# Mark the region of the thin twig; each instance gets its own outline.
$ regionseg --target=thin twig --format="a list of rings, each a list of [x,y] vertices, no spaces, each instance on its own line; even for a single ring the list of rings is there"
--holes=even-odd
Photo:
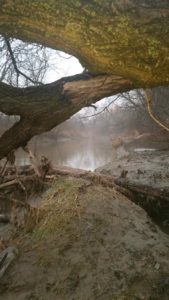
[[[105,106],[104,109],[99,112],[89,116],[86,116],[79,118],[82,119],[93,117],[98,115],[102,113],[108,109],[108,107],[116,101],[118,100],[118,98],[122,95],[119,95],[114,99],[107,105],[106,104],[106,108]]]

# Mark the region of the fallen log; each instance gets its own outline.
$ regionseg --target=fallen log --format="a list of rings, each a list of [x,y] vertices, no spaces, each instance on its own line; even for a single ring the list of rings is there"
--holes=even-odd
[[[58,167],[54,166],[52,170],[51,172],[53,172],[50,174],[54,174],[58,176],[70,176],[78,178],[78,177],[81,178],[88,180],[89,180],[93,183],[98,184],[104,185],[102,186],[113,188],[127,197],[130,198],[132,197],[132,193],[128,190],[125,188],[118,185],[116,185],[114,177],[109,175],[105,175],[98,172],[84,171],[86,170],[72,168],[70,167]],[[47,174],[46,178],[49,178]]]
[[[126,189],[125,188],[115,184],[113,176],[101,174],[102,173],[96,172],[87,171],[80,169],[76,169],[69,167],[60,167],[54,166],[56,167],[49,168],[47,175],[43,178],[38,178],[40,177],[36,174],[32,174],[32,168],[28,168],[28,166],[25,168],[23,165],[23,173],[22,171],[22,167],[19,167],[20,174],[23,174],[18,176],[14,175],[7,176],[7,178],[8,179],[4,178],[4,182],[0,184],[0,190],[4,190],[6,188],[18,185],[22,183],[23,184],[33,181],[33,182],[41,180],[43,182],[51,180],[55,180],[58,176],[70,176],[78,178],[82,178],[91,181],[91,182],[96,184],[100,184],[107,187],[113,188],[124,195],[130,198],[132,197],[132,196],[131,192]],[[26,172],[25,176],[24,174],[24,169]]]
[[[107,186],[112,188],[117,186],[116,185],[114,182],[114,177],[112,176],[102,174],[98,172],[85,171],[85,170],[75,168],[67,167],[58,167],[56,166],[52,168],[51,172],[48,173],[62,176],[66,176],[79,177],[90,180],[95,183],[100,183]]]
[[[8,181],[4,183],[0,184],[0,189],[2,189],[8,187],[12,185],[14,185],[18,183],[18,180],[17,179],[13,179],[13,180]]]
[[[169,188],[162,188],[152,187],[148,185],[141,184],[137,184],[128,180],[128,179],[120,177],[121,178],[116,178],[112,176],[103,174],[96,172],[86,171],[81,169],[77,169],[69,167],[61,167],[55,166],[48,171],[48,173],[43,180],[46,181],[55,180],[59,176],[70,176],[78,178],[82,178],[91,181],[92,183],[99,184],[115,189],[131,199],[137,195],[140,197],[148,197],[154,199],[161,199],[169,201]],[[15,186],[21,182],[24,183],[36,180],[39,180],[37,174],[33,174],[29,175],[28,174],[32,173],[32,168],[28,168],[23,167],[23,173],[20,166],[20,176],[13,175],[8,177],[9,181],[3,180],[6,181],[0,184],[0,189],[3,189],[13,185]],[[25,170],[27,174],[23,175]]]
[[[33,174],[34,175],[26,175],[16,176],[16,174],[14,179],[13,179],[0,184],[0,191],[9,190],[7,189],[11,190],[9,191],[16,190],[16,186],[20,186],[20,187],[25,193],[28,190],[30,190],[35,186],[37,187],[44,183],[37,175]],[[29,185],[29,189],[28,188]]]
[[[139,196],[139,197],[143,196],[150,199],[150,198],[152,199],[165,200],[169,202],[169,188],[161,188],[153,187],[149,185],[139,184],[137,184],[128,180],[120,178],[114,180],[115,184],[126,189],[130,191],[136,195],[137,193]]]

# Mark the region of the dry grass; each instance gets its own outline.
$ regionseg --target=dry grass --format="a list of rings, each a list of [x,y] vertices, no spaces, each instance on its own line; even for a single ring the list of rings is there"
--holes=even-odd
[[[59,179],[53,184],[51,189],[47,192],[40,207],[39,212],[39,216],[40,220],[38,225],[36,227],[33,234],[33,238],[37,241],[43,239],[48,238],[52,235],[57,233],[58,230],[65,230],[73,218],[80,218],[80,214],[82,210],[82,206],[79,202],[78,195],[80,192],[80,188],[84,185],[84,181],[80,179]]]

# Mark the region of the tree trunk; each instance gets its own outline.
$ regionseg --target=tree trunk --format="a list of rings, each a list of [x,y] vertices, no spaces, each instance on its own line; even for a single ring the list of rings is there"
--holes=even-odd
[[[119,93],[121,90],[125,91],[136,88],[130,80],[126,80],[117,76],[105,75],[95,75],[82,73],[78,75],[67,77],[50,84],[36,87],[18,88],[11,87],[3,83],[0,84],[0,111],[9,115],[20,115],[20,120],[12,127],[4,133],[0,139],[0,160],[13,150],[21,146],[24,147],[32,137],[39,134],[50,130],[57,125],[68,119],[79,110],[85,106],[89,106],[90,104],[110,95]]]
[[[80,0],[64,0],[60,1],[52,0],[47,1],[39,0],[34,1],[26,0],[0,0],[0,34],[10,36],[38,43],[73,54],[80,59],[81,63],[90,71],[100,73],[109,73],[118,75],[146,85],[168,85],[169,81],[168,71],[169,67],[168,51],[169,49],[169,0],[162,0],[150,1],[144,0],[108,0],[104,1],[98,0],[92,0],[88,1]]]

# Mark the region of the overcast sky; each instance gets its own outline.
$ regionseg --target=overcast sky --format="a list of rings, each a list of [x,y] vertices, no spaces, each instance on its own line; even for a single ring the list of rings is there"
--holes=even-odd
[[[50,55],[50,62],[51,70],[47,73],[46,78],[46,82],[49,83],[54,81],[57,80],[62,77],[74,75],[82,72],[83,71],[83,67],[81,65],[78,59],[65,53],[52,50],[49,50],[51,54]]]

